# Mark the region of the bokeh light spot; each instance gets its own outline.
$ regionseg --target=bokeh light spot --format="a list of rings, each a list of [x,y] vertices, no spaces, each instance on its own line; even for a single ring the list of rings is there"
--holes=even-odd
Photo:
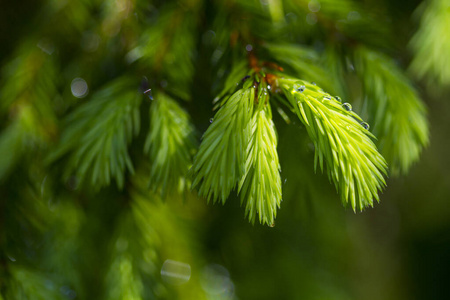
[[[163,264],[161,271],[161,276],[164,281],[170,284],[175,285],[180,285],[188,282],[191,276],[191,269],[190,265],[185,263],[173,260],[167,259]]]
[[[72,80],[71,85],[71,91],[73,95],[74,96],[78,98],[82,98],[86,96],[88,93],[88,86],[85,80],[81,78],[76,78]]]

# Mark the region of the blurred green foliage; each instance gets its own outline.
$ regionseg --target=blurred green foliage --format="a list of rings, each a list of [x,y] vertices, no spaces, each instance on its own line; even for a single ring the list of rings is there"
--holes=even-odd
[[[296,0],[198,0],[32,1],[0,2],[0,299],[427,299],[447,299],[450,262],[450,190],[449,87],[450,3],[445,0],[408,1]],[[370,150],[370,160],[347,158],[348,165],[363,168],[378,160],[378,170],[383,171],[382,154],[388,163],[389,179],[366,171],[367,176],[345,175],[333,153],[343,154],[319,133],[341,132],[342,126],[329,126],[336,112],[358,133],[344,147]],[[379,197],[380,204],[356,214],[340,205],[338,194],[326,176],[314,173],[314,162],[324,160],[330,180],[342,191],[351,186],[348,177],[358,181],[360,209]],[[314,93],[336,95],[332,104],[320,104]],[[352,104],[354,113],[339,105],[339,97]],[[220,200],[224,205],[209,205],[201,196]],[[296,108],[300,100],[309,107],[306,112]],[[364,119],[370,124],[370,132],[358,123]],[[382,194],[377,194],[384,179],[388,185]],[[247,218],[269,225],[249,224]]]

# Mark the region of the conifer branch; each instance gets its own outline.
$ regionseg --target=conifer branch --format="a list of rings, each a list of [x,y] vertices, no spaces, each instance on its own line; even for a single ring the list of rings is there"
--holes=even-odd
[[[304,46],[288,44],[276,44],[266,43],[264,46],[269,52],[273,59],[283,65],[287,70],[291,70],[293,74],[306,79],[311,82],[315,82],[324,88],[329,91],[337,90],[336,85],[330,79],[329,73],[325,68],[321,66],[321,62],[318,53],[311,48]],[[327,70],[329,67],[327,64]]]
[[[217,109],[221,104],[220,100],[223,100],[224,97],[235,91],[237,86],[244,81],[248,83],[247,79],[251,76],[248,75],[249,72],[248,67],[248,62],[245,60],[240,60],[240,61],[233,63],[231,67],[229,75],[225,79],[222,87],[220,93],[213,99],[213,104],[217,104],[213,109]]]
[[[153,1],[131,0],[101,1],[82,0],[76,1],[45,0],[26,8],[23,16],[19,5],[10,0],[1,37],[24,37],[9,60],[6,56],[16,45],[4,44],[0,80],[0,300],[19,299],[202,299],[252,298],[253,289],[243,290],[259,280],[242,281],[243,276],[234,276],[241,271],[228,257],[213,261],[200,245],[206,240],[217,245],[218,227],[225,217],[230,226],[223,226],[227,245],[239,244],[228,253],[237,257],[234,262],[246,261],[253,248],[238,249],[249,234],[230,215],[211,221],[203,204],[193,199],[198,195],[214,203],[226,203],[228,197],[238,196],[247,220],[273,226],[282,201],[293,200],[285,213],[288,218],[311,209],[321,214],[320,221],[336,223],[335,213],[312,200],[329,195],[307,170],[308,161],[327,175],[345,205],[356,211],[374,205],[385,186],[388,162],[393,174],[405,172],[417,161],[429,138],[426,107],[403,71],[389,57],[374,49],[391,49],[399,44],[391,42],[395,33],[407,31],[409,12],[395,11],[395,19],[386,18],[395,7],[372,1],[338,0],[195,0]],[[425,0],[417,14],[423,13],[420,27],[409,45],[415,54],[409,70],[435,87],[450,85],[449,0]],[[333,281],[309,284],[284,292],[282,296],[293,293],[320,298],[337,298]],[[326,245],[346,237],[324,229],[319,221],[313,231],[315,243]],[[373,129],[338,98],[327,93],[359,99]],[[141,112],[142,93],[137,89],[140,81],[142,90],[154,90],[153,98]],[[209,125],[197,150],[194,124],[202,128],[202,121]],[[266,266],[284,271],[292,256]],[[192,100],[191,107],[197,108],[192,118],[178,100]],[[338,266],[329,266],[325,256],[326,273],[342,275]],[[209,87],[214,95],[212,120],[205,109],[211,99]],[[32,20],[32,26],[12,24],[11,19]],[[284,252],[285,243],[279,243],[271,254]],[[255,291],[259,295],[276,295],[277,290]],[[276,109],[289,126],[271,114]],[[341,299],[354,292],[340,288]],[[147,131],[139,135],[142,116]],[[289,226],[280,226],[278,233],[287,234]],[[286,167],[282,186],[280,162]],[[254,243],[259,250],[269,245]],[[300,122],[305,127],[295,132]],[[196,192],[184,189],[189,184]],[[213,252],[223,252],[220,245]]]
[[[146,251],[154,251],[153,247],[155,247],[154,242],[158,238],[155,232],[150,240],[142,240],[143,237],[140,228],[133,217],[133,214],[127,209],[121,215],[112,239],[111,252],[111,259],[109,267],[105,277],[106,299],[142,299],[144,289],[143,280],[151,280],[153,287],[157,283],[156,279],[157,275],[155,271],[156,259],[156,255],[142,259]],[[140,269],[148,270],[147,278],[141,275]],[[141,268],[137,265],[139,260]]]
[[[343,204],[350,204],[353,210],[359,209],[361,210],[368,206],[373,206],[373,199],[379,200],[378,192],[384,188],[385,182],[383,176],[386,172],[387,165],[384,159],[378,152],[371,138],[375,137],[368,131],[365,123],[361,123],[360,117],[351,111],[351,106],[347,103],[342,104],[335,98],[324,92],[316,86],[308,82],[291,78],[278,78],[278,84],[289,101],[293,110],[305,126],[309,135],[315,146],[315,170],[318,164],[323,172],[325,162],[328,176],[340,193]]]
[[[448,54],[450,51],[450,36],[449,32],[450,24],[450,3],[446,0],[428,0],[423,2],[416,12],[421,14],[420,27],[411,40],[410,47],[414,52],[415,56],[409,68],[415,73],[418,78],[427,78],[428,83],[437,83],[441,85],[450,85],[450,58]]]
[[[223,204],[244,173],[245,169],[246,150],[250,133],[249,123],[253,112],[253,102],[255,98],[255,88],[247,88],[245,89],[240,89],[224,101],[204,135],[198,152],[194,160],[191,170],[193,181],[192,187],[198,187],[199,195],[215,202],[220,199]]]
[[[163,93],[158,93],[154,97],[150,110],[150,129],[145,144],[145,152],[149,154],[152,163],[150,184],[154,191],[160,190],[162,197],[165,196],[168,190],[184,189],[185,176],[187,173],[192,161],[192,154],[195,148],[194,129],[190,121],[188,113],[181,108],[177,103],[167,95]]]
[[[63,300],[63,296],[59,290],[55,288],[52,281],[44,274],[38,271],[19,266],[11,266],[9,269],[11,277],[8,283],[7,281],[6,288],[5,299],[27,299],[46,300],[48,299]]]
[[[143,284],[142,279],[136,270],[136,266],[133,265],[133,255],[129,253],[122,253],[116,255],[105,278],[106,282],[107,295],[106,295],[105,299],[115,299],[119,300],[124,299],[144,299],[140,296],[143,294]],[[118,243],[128,243],[128,240],[117,240]]]
[[[116,180],[118,187],[123,188],[125,168],[133,174],[134,170],[127,148],[133,136],[139,132],[140,124],[139,108],[142,97],[138,91],[131,88],[133,85],[127,80],[119,78],[106,86],[94,95],[90,101],[82,105],[67,117],[65,121],[66,129],[63,133],[58,147],[55,152],[51,154],[48,160],[53,161],[69,153],[69,158],[64,175],[66,179],[74,172],[80,182],[85,182],[89,179],[91,185],[98,188],[109,184],[112,177]]]
[[[6,128],[0,135],[0,179],[6,176],[20,159],[26,155],[28,149],[43,149],[50,141],[56,130],[56,118],[53,109],[53,100],[58,93],[56,88],[57,80],[55,63],[50,57],[39,49],[34,48],[30,51],[28,47],[34,40],[30,40],[17,50],[16,58],[7,64],[2,70],[2,74],[5,79],[0,89],[0,116],[9,121]]]
[[[337,44],[351,47],[356,43],[360,43],[385,48],[387,42],[391,42],[393,37],[389,29],[389,24],[386,19],[386,12],[374,10],[363,4],[359,1],[351,0],[323,0],[319,1],[301,0],[288,1],[291,10],[301,17],[295,20],[297,24],[291,30],[295,32],[302,38],[308,37],[317,40],[327,41],[334,40]]]
[[[183,7],[169,4],[163,7],[157,19],[158,26],[149,26],[144,32],[140,33],[140,38],[136,47],[129,52],[127,56],[129,62],[137,61],[153,71],[159,80],[161,80],[163,89],[167,86],[171,94],[181,99],[186,100],[190,99],[190,87],[194,73],[194,64],[193,64],[196,41],[196,27],[195,18],[198,8],[197,2],[187,4]]]
[[[428,143],[428,125],[425,106],[408,80],[393,62],[381,54],[360,46],[355,52],[356,69],[363,83],[365,93],[368,98],[371,109],[374,128],[373,132],[379,139],[379,146],[380,150],[390,165],[390,169],[393,174],[406,173],[412,164],[417,161],[422,150]]]
[[[164,266],[163,262],[168,259],[178,261],[192,267],[193,270],[199,270],[201,257],[197,256],[192,241],[195,237],[196,233],[190,230],[190,226],[174,208],[168,205],[174,201],[164,203],[158,196],[148,191],[146,184],[149,178],[145,175],[149,172],[143,172],[145,168],[141,168],[136,171],[137,175],[132,178],[130,190],[130,209],[125,210],[121,216],[121,223],[117,228],[117,233],[113,240],[116,247],[110,247],[113,249],[112,262],[109,272],[113,280],[108,284],[112,295],[115,289],[116,295],[131,292],[143,298],[152,295],[158,298],[176,299],[183,298],[205,300],[205,292],[201,286],[199,276],[194,276],[175,270],[167,270]],[[120,264],[127,266],[118,274],[116,266]],[[115,282],[123,283],[119,290]],[[182,211],[189,211],[189,207],[183,207]],[[182,275],[186,277],[179,280]]]
[[[258,102],[257,107],[250,122],[251,134],[247,149],[247,157],[245,165],[245,173],[240,181],[238,190],[241,197],[241,203],[246,202],[246,214],[253,224],[258,214],[259,223],[271,225],[274,224],[276,214],[281,202],[282,195],[281,186],[280,167],[277,150],[277,138],[274,125],[272,121],[272,116],[270,106],[268,103],[269,97],[266,87],[259,89]]]
[[[20,159],[26,152],[27,144],[29,146],[42,144],[41,133],[39,127],[35,127],[35,120],[31,110],[25,107],[26,108],[21,108],[21,112],[17,119],[1,132],[0,139],[0,163],[0,180],[4,179],[13,169]]]
[[[277,138],[272,117],[266,80],[263,74],[256,74],[258,67],[254,70],[246,71],[248,75],[243,78],[243,87],[229,97],[218,103],[222,92],[215,100],[221,107],[213,120],[212,124],[206,132],[193,166],[194,181],[193,186],[199,186],[199,194],[209,200],[212,196],[215,203],[218,197],[223,204],[238,183],[238,192],[241,198],[241,204],[246,203],[246,215],[253,224],[258,214],[260,223],[272,225],[276,216],[276,211],[281,201],[281,188],[280,167],[277,150]],[[244,64],[236,64],[223,88],[228,91],[236,87],[236,79],[241,77]]]

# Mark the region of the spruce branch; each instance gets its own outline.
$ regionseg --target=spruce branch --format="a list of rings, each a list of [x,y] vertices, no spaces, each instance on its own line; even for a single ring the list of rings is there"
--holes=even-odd
[[[244,173],[245,169],[246,150],[250,133],[249,123],[252,116],[253,108],[253,103],[255,96],[255,89],[253,88],[240,89],[225,100],[215,116],[212,123],[204,134],[199,150],[194,160],[191,170],[193,181],[192,187],[198,187],[199,195],[208,199],[208,202],[212,197],[214,204],[219,198],[223,204]]]
[[[258,104],[250,122],[251,134],[247,149],[247,157],[245,165],[245,173],[239,183],[239,187],[238,191],[241,197],[241,204],[246,201],[246,215],[253,224],[258,214],[259,223],[273,225],[277,210],[280,206],[282,195],[281,186],[280,167],[277,150],[277,137],[272,119],[271,109],[268,103],[269,97],[266,87],[261,87],[257,98]]]
[[[49,207],[47,197],[38,200],[44,208],[40,213],[40,217],[49,222],[41,229],[47,242],[40,250],[44,253],[53,253],[50,255],[46,255],[41,259],[41,264],[51,270],[52,274],[58,281],[67,285],[77,292],[77,296],[83,298],[84,292],[81,275],[78,268],[76,267],[80,253],[80,245],[85,237],[82,231],[85,227],[87,223],[85,212],[81,206],[77,205],[75,198],[71,198],[65,199]],[[42,190],[38,191],[42,194]]]
[[[46,300],[48,299],[63,300],[64,298],[61,292],[55,288],[56,283],[43,273],[38,271],[21,266],[9,266],[10,278],[6,285],[6,290],[1,292],[5,292],[5,299],[27,299]]]
[[[0,115],[5,119],[7,127],[0,133],[0,179],[4,178],[14,167],[19,160],[27,155],[28,150],[44,149],[55,135],[56,127],[56,119],[53,101],[57,94],[57,72],[54,60],[45,53],[35,47],[30,51],[29,46],[35,40],[30,40],[17,49],[16,58],[2,68],[2,74],[4,81],[0,89]]]
[[[0,137],[0,180],[4,179],[14,168],[15,165],[19,162],[21,158],[25,156],[29,148],[33,149],[37,146],[43,146],[45,143],[46,133],[39,125],[39,120],[36,120],[35,111],[30,105],[20,107],[20,111],[13,122],[5,129],[1,132]]]
[[[128,247],[122,247],[121,251],[114,251],[113,260],[119,258],[133,269],[127,272],[134,274],[135,281],[130,283],[142,290],[141,297],[146,298],[153,294],[156,298],[177,299],[183,298],[192,299],[205,299],[205,292],[201,284],[200,277],[180,272],[186,278],[181,278],[165,268],[163,262],[168,259],[177,261],[190,266],[195,270],[199,270],[204,264],[196,251],[196,245],[192,242],[197,240],[196,234],[186,216],[192,214],[189,207],[170,206],[176,201],[163,202],[159,196],[148,191],[146,186],[149,179],[145,163],[142,168],[137,168],[136,175],[131,180],[130,191],[130,209],[123,212],[125,224],[117,227],[117,241],[128,241]],[[123,271],[121,281],[129,282],[126,275]],[[111,273],[118,272],[111,265]],[[177,211],[176,207],[181,208],[181,211]],[[148,284],[149,280],[153,284]]]
[[[308,82],[292,78],[280,77],[277,84],[289,101],[291,107],[305,126],[309,135],[315,146],[315,170],[318,164],[323,172],[325,162],[328,176],[340,193],[343,204],[349,203],[354,210],[358,209],[362,210],[368,206],[373,206],[373,199],[379,200],[378,192],[384,188],[385,182],[383,176],[386,172],[387,164],[370,138],[375,138],[367,129],[366,123],[362,123],[360,117],[351,111],[351,106],[347,103],[341,104],[339,100],[324,92],[315,85]]]
[[[156,246],[155,242],[158,238],[154,231],[150,240],[144,240],[141,229],[136,222],[131,211],[127,209],[120,214],[112,240],[110,258],[111,256],[110,264],[105,277],[105,295],[107,299],[142,299],[144,288],[143,281],[151,281],[151,286],[155,286],[157,282],[157,275],[155,266],[157,263],[155,255],[144,258],[145,253],[149,251],[155,251]],[[149,271],[145,273],[141,272],[142,269]],[[150,294],[154,295],[152,290]]]
[[[33,38],[22,44],[15,53],[15,58],[2,68],[2,76],[4,80],[1,87],[1,96],[0,111],[1,115],[10,112],[14,113],[15,110],[20,109],[21,105],[28,104],[32,105],[38,118],[43,120],[48,118],[47,122],[55,120],[52,104],[53,99],[57,93],[57,87],[58,81],[56,64],[54,59],[36,47],[30,48],[36,42]]]
[[[418,78],[426,78],[429,83],[437,83],[442,86],[446,85],[450,85],[450,35],[449,31],[450,25],[450,3],[446,0],[428,0],[423,2],[416,12],[421,13],[420,26],[418,30],[410,41],[410,47],[413,51],[415,55],[411,63],[410,68]]]
[[[336,84],[331,81],[329,76],[328,65],[326,70],[323,66],[322,68],[319,54],[311,48],[304,46],[290,44],[270,43],[265,43],[264,47],[269,53],[274,60],[285,66],[287,70],[291,70],[292,73],[311,82],[315,82],[324,88],[329,91],[333,91],[337,90]]]
[[[68,178],[73,172],[82,183],[89,180],[91,185],[98,188],[109,184],[112,177],[116,180],[118,187],[123,188],[125,168],[133,174],[134,170],[127,148],[133,137],[139,132],[140,124],[139,108],[142,97],[138,91],[132,88],[132,83],[122,77],[108,84],[102,89],[93,95],[92,99],[80,106],[66,118],[64,123],[65,129],[62,134],[59,145],[55,151],[49,155],[48,161],[52,162],[64,155],[69,155],[64,177]]]
[[[132,254],[128,253],[119,254],[114,257],[114,260],[111,264],[110,269],[105,278],[107,291],[105,299],[119,300],[124,299],[144,299],[140,296],[143,294],[143,283],[141,277],[133,264]],[[121,245],[120,242],[124,243],[128,243],[128,240],[117,240],[117,245]]]
[[[148,133],[144,148],[146,153],[149,153],[151,163],[152,161],[150,184],[154,191],[160,190],[161,196],[164,197],[169,190],[184,189],[184,185],[185,177],[192,162],[192,153],[196,147],[194,137],[194,129],[187,112],[180,107],[178,103],[162,92],[155,95],[150,110],[150,129]]]
[[[323,0],[319,1],[301,0],[295,0],[291,1],[287,1],[287,11],[290,10],[301,17],[294,19],[297,26],[292,26],[291,30],[303,38],[308,37],[318,41],[318,35],[322,41],[336,40],[338,44],[348,43],[348,47],[356,42],[379,47],[386,47],[386,41],[392,41],[392,36],[390,33],[388,23],[385,18],[386,12],[374,10],[371,6],[359,3],[361,1],[347,0]]]
[[[247,66],[247,75],[241,80],[243,87],[230,97],[218,103],[219,97],[214,100],[221,106],[212,123],[206,132],[193,166],[194,181],[193,186],[199,186],[199,194],[209,200],[212,196],[215,203],[218,198],[224,203],[237,183],[241,201],[241,205],[246,202],[246,215],[253,224],[258,214],[260,223],[272,225],[276,216],[276,211],[281,201],[281,188],[280,167],[277,150],[277,139],[269,101],[269,92],[264,73],[256,67],[249,72]],[[240,77],[241,66],[239,63],[233,70],[232,74],[240,74],[236,79]],[[231,84],[229,79],[224,88],[231,90],[232,85],[236,88],[236,84]]]
[[[156,19],[152,21],[157,21],[157,26],[150,26],[143,32],[138,34],[141,36],[135,48],[126,55],[129,62],[137,61],[140,65],[144,65],[155,73],[156,77],[163,82],[162,87],[168,86],[172,94],[179,98],[186,100],[190,99],[190,91],[192,80],[194,73],[194,61],[196,41],[196,16],[198,12],[198,3],[186,3],[186,7],[176,6],[169,4],[164,6]]]
[[[393,174],[406,173],[414,162],[418,160],[423,147],[428,144],[428,123],[426,117],[426,108],[409,81],[394,63],[382,54],[360,46],[355,52],[355,60],[357,73],[362,80],[365,94],[370,101],[369,104],[373,113],[372,118],[374,126],[373,132],[379,139],[379,149],[390,165],[390,169]]]
[[[232,64],[229,74],[226,78],[221,89],[221,91],[214,99],[212,103],[217,104],[213,109],[217,109],[221,104],[220,100],[223,100],[223,98],[236,90],[236,86],[240,84],[239,80],[244,81],[249,78],[248,72],[249,74],[248,67],[248,62],[245,60],[241,60]]]

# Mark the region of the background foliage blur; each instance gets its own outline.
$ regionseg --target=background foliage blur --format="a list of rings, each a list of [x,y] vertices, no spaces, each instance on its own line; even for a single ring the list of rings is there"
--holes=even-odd
[[[195,299],[449,299],[450,239],[450,157],[448,153],[450,120],[450,2],[446,0],[413,1],[275,0],[248,1],[202,0],[159,1],[127,0],[31,1],[0,1],[0,299]],[[278,53],[278,61],[296,69],[354,103],[355,110],[371,118],[362,96],[362,83],[357,82],[358,62],[349,60],[347,53],[356,44],[364,44],[393,59],[394,66],[405,71],[427,107],[430,126],[430,144],[411,168],[398,165],[399,176],[390,176],[379,204],[359,214],[343,208],[333,187],[324,176],[313,172],[313,150],[300,124],[286,125],[280,116],[274,116],[279,138],[278,150],[282,169],[283,201],[274,227],[249,224],[235,194],[225,205],[208,205],[194,193],[174,191],[165,187],[164,182],[176,183],[189,167],[189,156],[212,116],[212,100],[220,91],[226,76],[226,58],[237,54],[225,51],[234,35],[233,26],[249,41],[275,41],[278,35],[293,43],[308,46],[331,67],[319,70],[312,55],[306,68],[300,61],[290,61],[287,53]],[[161,113],[177,114],[182,128],[168,135],[157,131],[149,132]],[[167,162],[152,148],[177,143],[174,135],[183,137],[185,142],[176,162]],[[151,86],[169,95],[164,105],[155,106],[141,93]],[[389,119],[393,126],[412,119],[401,119],[404,105]],[[171,163],[170,172],[158,171],[150,161]],[[123,143],[95,152],[117,136]],[[385,76],[393,81],[404,75],[391,69]],[[190,127],[188,115],[174,104],[172,98],[188,111],[194,127]],[[376,64],[366,84],[378,78]],[[379,94],[390,91],[384,85]],[[148,187],[148,181],[155,182],[153,189]],[[411,150],[402,148],[401,155]]]

